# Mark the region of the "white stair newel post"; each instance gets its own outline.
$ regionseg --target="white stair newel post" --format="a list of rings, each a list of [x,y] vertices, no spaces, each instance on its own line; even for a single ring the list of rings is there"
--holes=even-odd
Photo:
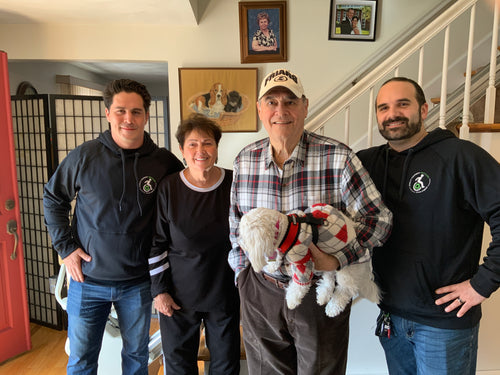
[[[486,91],[485,107],[484,122],[486,124],[494,124],[495,102],[496,92],[495,83],[496,57],[497,53],[498,41],[499,3],[498,1],[495,1],[494,12],[494,17],[492,35],[492,40],[490,61],[489,80],[489,85]]]

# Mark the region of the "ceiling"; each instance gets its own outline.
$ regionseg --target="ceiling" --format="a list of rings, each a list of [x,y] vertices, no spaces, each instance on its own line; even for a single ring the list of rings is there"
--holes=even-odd
[[[205,7],[209,0],[109,0],[0,0],[0,23],[21,24],[90,24],[153,24],[175,26],[198,25],[200,9]]]

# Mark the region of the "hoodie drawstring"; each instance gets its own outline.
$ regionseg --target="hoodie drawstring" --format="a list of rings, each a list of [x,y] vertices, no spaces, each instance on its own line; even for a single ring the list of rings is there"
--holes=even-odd
[[[386,196],[386,191],[388,175],[389,161],[389,152],[390,148],[388,146],[385,150],[385,162],[384,175],[382,193],[382,197],[385,198]]]
[[[124,198],[126,190],[126,179],[125,160],[125,156],[123,151],[120,147],[119,151],[121,156],[122,164],[122,192],[119,203],[119,210],[121,213],[122,209],[122,202]]]
[[[406,153],[405,159],[402,170],[399,191],[399,198],[402,199],[404,193],[405,183],[409,165],[413,154],[413,149],[409,149],[407,155]],[[387,197],[386,196],[387,183],[389,170],[389,154],[391,150],[390,146],[387,145],[385,152],[385,157],[384,176],[382,189],[381,193],[383,198]]]
[[[402,199],[404,191],[404,190],[408,167],[409,166],[411,157],[412,157],[413,149],[409,149],[404,162],[400,185],[399,198]]]
[[[135,182],[136,188],[136,200],[140,213],[142,217],[143,213],[142,207],[140,203],[139,186],[138,175],[137,170],[138,160],[141,154],[137,152],[135,154],[133,168]],[[126,163],[124,151],[120,148],[120,152],[122,163],[122,192],[119,203],[119,211],[122,212],[122,202],[125,196],[126,190],[126,170],[125,163]]]
[[[137,151],[135,154],[134,162],[134,166],[133,168],[134,172],[134,176],[136,183],[136,198],[137,204],[139,208],[140,214],[141,217],[143,214],[142,208],[140,203],[139,186],[138,176],[137,169],[138,160],[140,155]]]

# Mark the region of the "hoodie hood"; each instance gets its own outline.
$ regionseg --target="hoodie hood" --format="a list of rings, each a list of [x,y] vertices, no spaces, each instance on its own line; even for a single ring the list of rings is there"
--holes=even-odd
[[[388,143],[383,146],[381,146],[384,151],[385,157],[384,181],[381,193],[384,198],[386,195],[386,187],[389,170],[389,158],[393,155],[400,155],[405,157],[403,168],[401,175],[401,180],[399,192],[399,197],[402,197],[404,188],[405,186],[404,181],[406,181],[409,166],[415,154],[444,140],[450,138],[456,138],[454,134],[447,130],[437,128],[429,133],[416,145],[406,150],[399,152],[396,151],[391,148]]]
[[[438,128],[428,133],[428,135],[421,140],[418,144],[411,148],[402,152],[410,152],[415,153],[439,142],[445,139],[452,138],[456,138],[455,135],[448,130],[440,129],[442,128]]]
[[[136,200],[141,215],[142,217],[142,207],[140,201],[140,196],[138,174],[137,166],[139,157],[149,155],[158,149],[158,147],[152,140],[148,133],[144,131],[144,140],[142,145],[138,149],[132,150],[123,149],[116,144],[112,137],[111,130],[107,130],[98,137],[98,139],[104,146],[110,150],[118,157],[120,157],[122,165],[122,193],[119,202],[119,211],[121,212],[123,207],[122,206],[123,200],[126,194],[126,157],[134,157],[133,171],[136,189]]]

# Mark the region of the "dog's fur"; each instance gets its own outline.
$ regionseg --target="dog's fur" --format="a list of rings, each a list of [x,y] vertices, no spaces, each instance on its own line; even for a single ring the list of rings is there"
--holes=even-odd
[[[208,116],[215,117],[220,115],[225,109],[227,102],[227,91],[222,83],[214,83],[210,89],[208,93],[201,95],[195,99],[195,103],[199,111],[208,110]]]
[[[227,98],[227,103],[224,108],[225,112],[239,112],[242,106],[242,98],[238,91],[233,90],[228,93]]]
[[[239,227],[239,242],[242,248],[247,253],[253,268],[256,272],[261,272],[265,265],[268,272],[274,272],[280,267],[283,261],[286,269],[292,279],[287,288],[286,293],[287,306],[292,309],[299,305],[310,288],[313,274],[322,274],[317,287],[317,302],[321,305],[326,304],[325,311],[327,315],[332,317],[338,315],[354,297],[358,295],[379,304],[380,296],[379,290],[373,279],[370,262],[350,264],[338,271],[319,272],[314,270],[313,258],[308,247],[312,241],[313,235],[312,225],[316,225],[318,232],[317,247],[323,252],[333,255],[352,244],[356,239],[356,235],[353,222],[339,211],[329,205],[317,204],[303,212],[295,212],[295,216],[302,217],[308,213],[315,218],[323,219],[323,224],[296,223],[290,223],[288,216],[275,210],[264,208],[254,208],[242,217]],[[288,237],[288,232],[299,229],[297,238]]]

